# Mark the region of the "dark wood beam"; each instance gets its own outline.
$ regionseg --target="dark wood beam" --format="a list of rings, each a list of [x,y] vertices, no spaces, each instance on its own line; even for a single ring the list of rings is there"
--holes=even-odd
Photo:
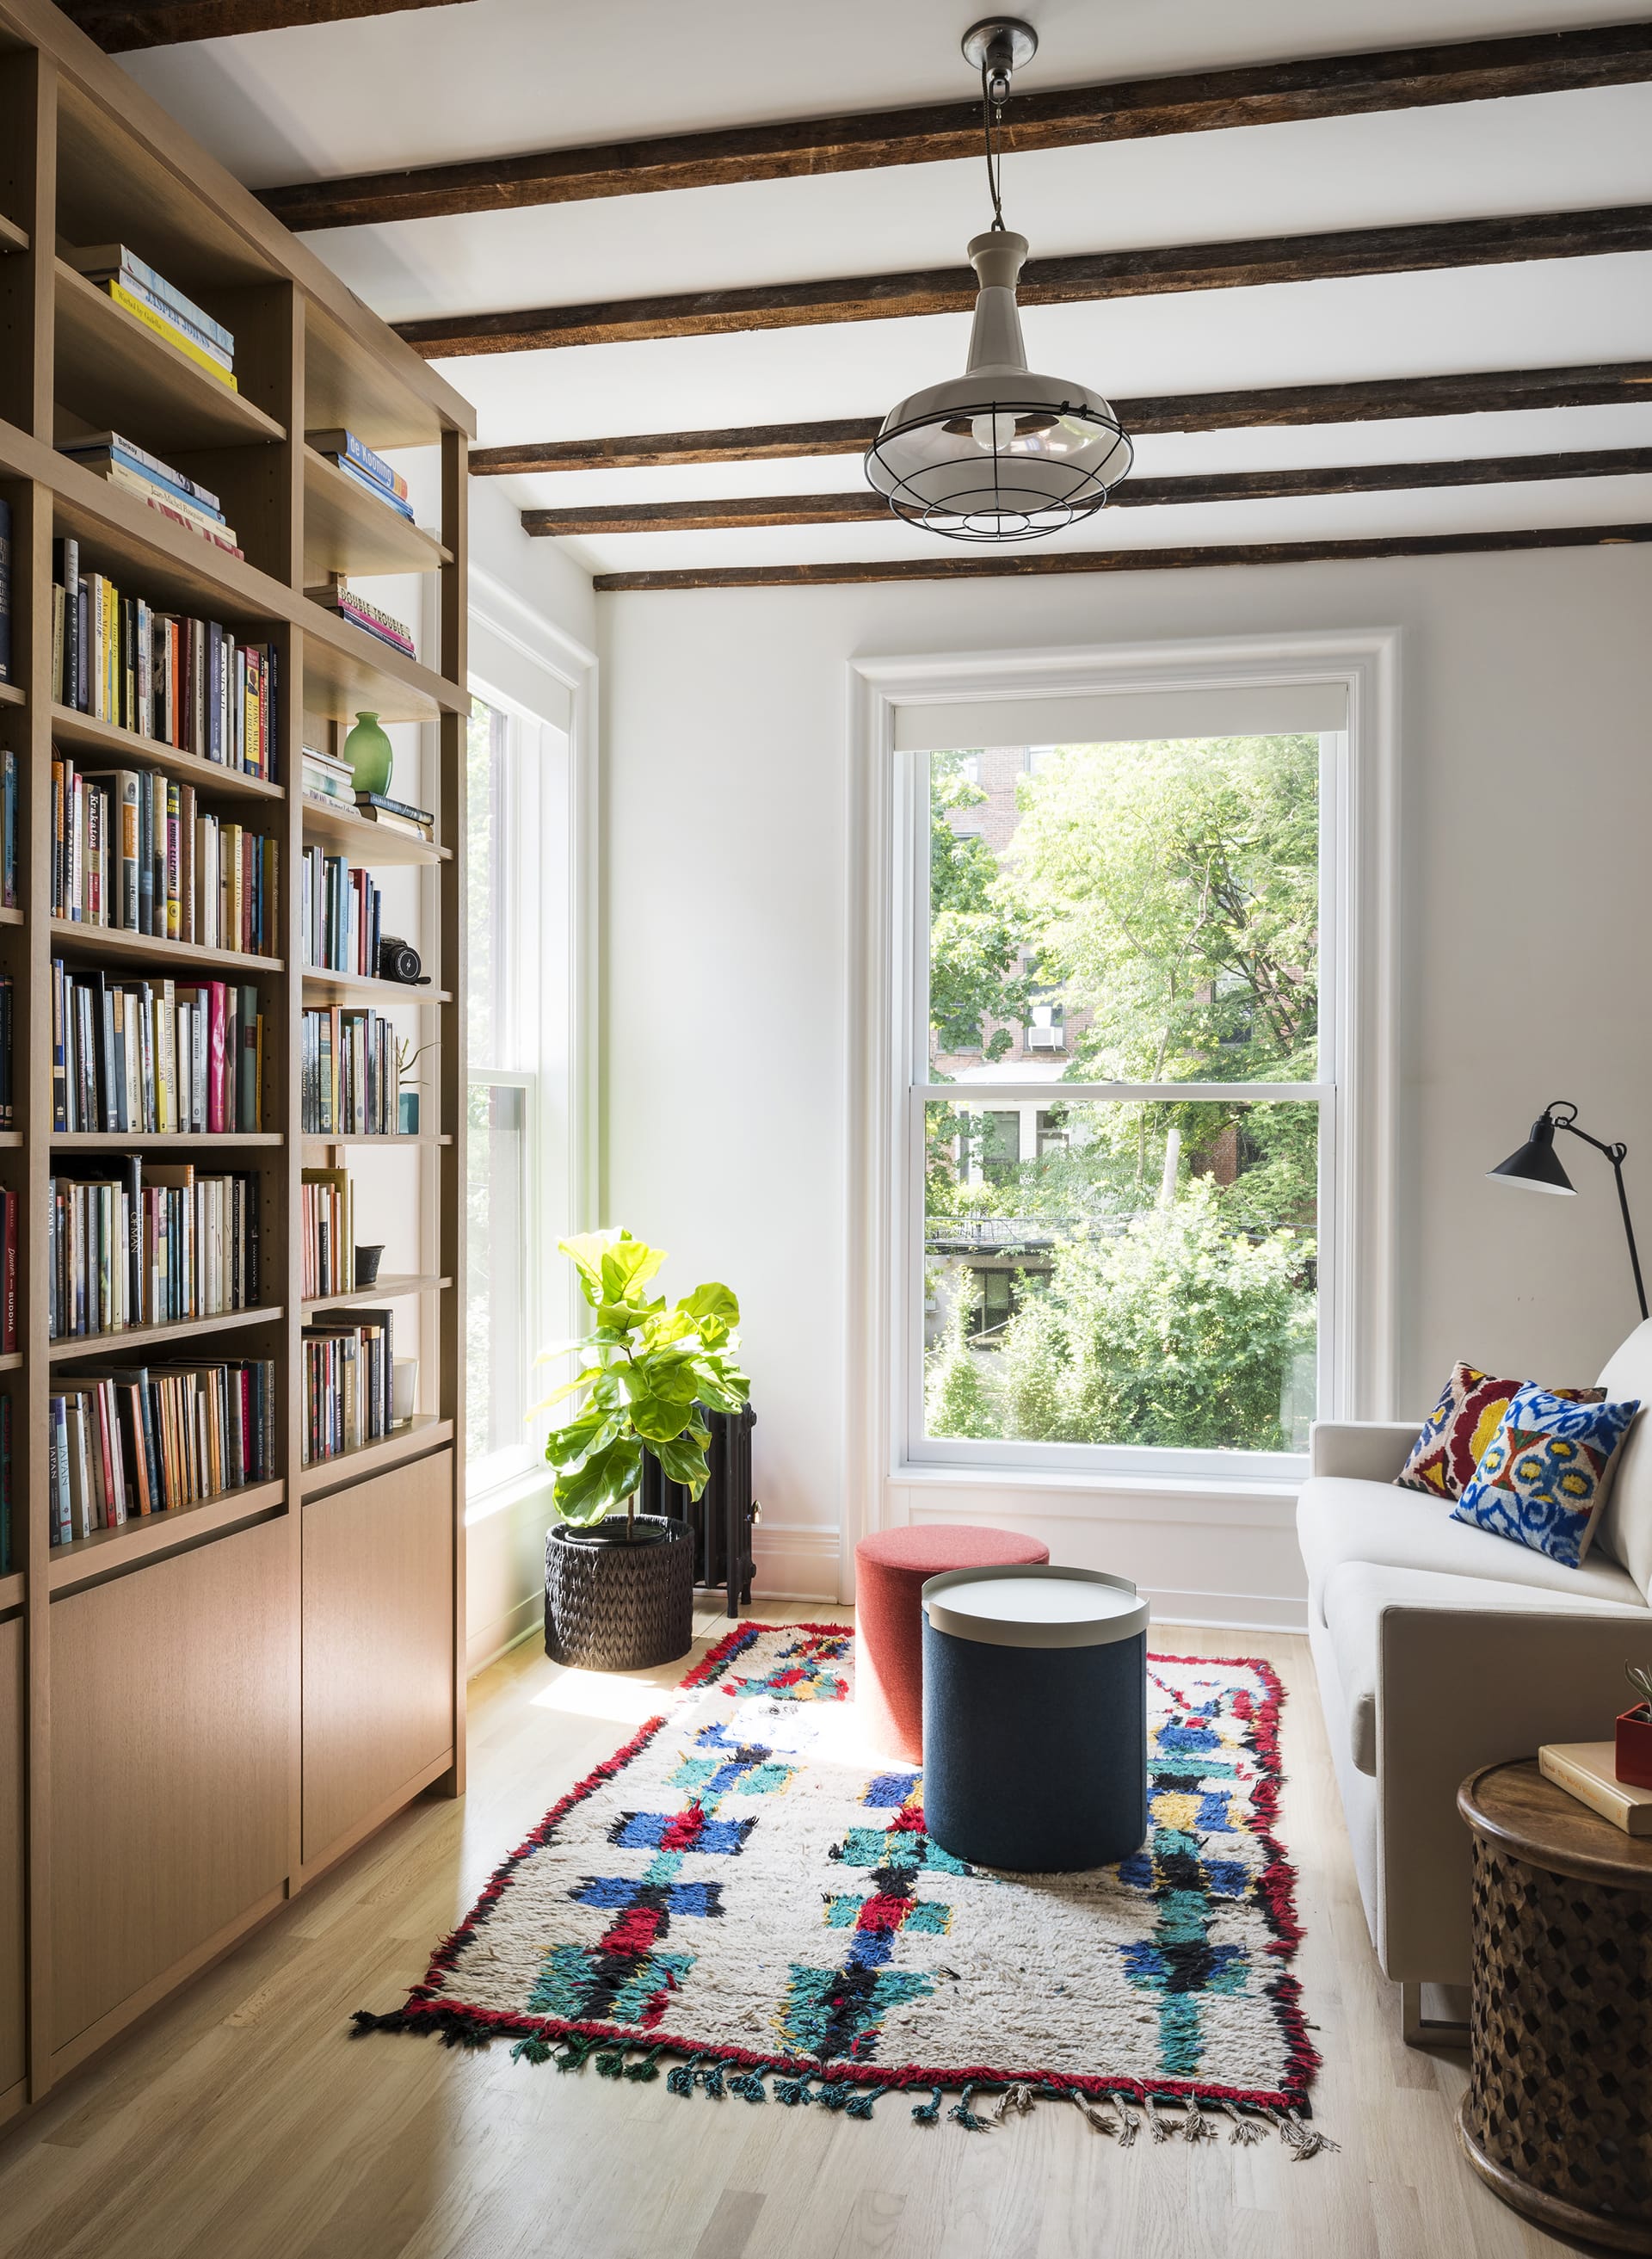
[[[1535,409],[1652,402],[1652,361],[1548,369],[1394,379],[1117,400],[1114,408],[1131,435],[1337,424]],[[878,417],[739,429],[520,443],[471,451],[472,474],[499,475],[844,456],[862,453],[880,428]]]
[[[1107,552],[1047,551],[962,558],[947,556],[885,562],[686,569],[601,574],[593,579],[596,594],[769,587],[802,588],[915,581],[964,580],[1406,558],[1652,543],[1652,523],[1357,539],[1130,549]]]
[[[1004,117],[1004,146],[1022,152],[1635,82],[1652,77],[1652,25],[1634,24],[1285,62],[1015,94]],[[377,173],[266,189],[262,201],[290,227],[300,232],[756,181],[972,158],[980,149],[979,103],[972,99],[888,110],[737,127]]]
[[[1114,489],[1108,509],[1341,495],[1650,474],[1652,446],[1565,453],[1128,479]],[[787,495],[561,509],[530,509],[522,513],[522,527],[530,535],[627,534],[887,521],[892,512],[882,495],[863,488],[824,495]]]
[[[1422,223],[1236,242],[1153,247],[1035,260],[1023,272],[1018,296],[1023,307],[1631,252],[1652,249],[1652,204],[1597,210]],[[643,299],[438,317],[395,324],[400,335],[428,360],[963,312],[973,306],[975,278],[966,267],[687,292]]]
[[[61,0],[64,12],[106,52],[112,53],[402,12],[413,9],[464,4],[466,0]]]

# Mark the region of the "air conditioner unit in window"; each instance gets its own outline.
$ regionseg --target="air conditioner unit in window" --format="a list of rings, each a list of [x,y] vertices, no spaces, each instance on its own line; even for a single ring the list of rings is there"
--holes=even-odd
[[[1036,1023],[1026,1029],[1026,1044],[1029,1051],[1038,1051],[1061,1052],[1065,1051],[1065,1028],[1058,1024],[1039,1024]]]

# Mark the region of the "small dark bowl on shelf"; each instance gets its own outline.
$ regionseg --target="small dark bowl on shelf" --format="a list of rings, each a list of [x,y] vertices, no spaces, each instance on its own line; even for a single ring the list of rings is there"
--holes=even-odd
[[[376,1282],[384,1251],[383,1244],[368,1245],[357,1245],[354,1251],[354,1268],[356,1283],[359,1287],[372,1287]]]

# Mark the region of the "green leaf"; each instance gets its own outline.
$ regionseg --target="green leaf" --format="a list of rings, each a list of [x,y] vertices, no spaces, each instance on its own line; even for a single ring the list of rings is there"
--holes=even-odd
[[[604,1408],[589,1411],[547,1436],[545,1456],[548,1464],[564,1472],[571,1471],[590,1455],[605,1448],[621,1434],[624,1422],[622,1414]]]
[[[573,1377],[547,1396],[540,1400],[531,1407],[530,1415],[548,1408],[594,1381],[600,1381],[608,1379],[608,1367],[594,1365]],[[594,1391],[592,1401],[606,1400],[613,1395],[611,1387],[607,1391]]]
[[[593,1453],[579,1469],[559,1476],[553,1488],[554,1508],[565,1521],[586,1528],[598,1521],[629,1497],[637,1486],[641,1474],[642,1453],[640,1445],[630,1440],[618,1440]]]
[[[690,1435],[668,1441],[651,1442],[647,1448],[670,1480],[685,1485],[696,1500],[702,1493],[710,1475],[703,1442]],[[701,1429],[699,1436],[709,1441],[707,1431]]]
[[[737,1299],[726,1285],[716,1281],[702,1283],[682,1299],[678,1307],[697,1320],[711,1319],[726,1331],[739,1324],[740,1309]]]
[[[606,1298],[616,1303],[632,1299],[634,1290],[653,1276],[666,1259],[665,1251],[652,1248],[623,1231],[618,1240],[605,1249],[601,1258],[601,1273]]]

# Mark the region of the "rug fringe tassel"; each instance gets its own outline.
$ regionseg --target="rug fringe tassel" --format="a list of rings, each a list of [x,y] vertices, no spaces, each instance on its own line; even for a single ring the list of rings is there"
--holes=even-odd
[[[1105,2110],[1077,2090],[1067,2090],[1069,2097],[1092,2127],[1099,2133],[1108,2135],[1122,2134],[1127,2123],[1115,2099],[1110,2095],[1103,2099]]]
[[[943,2088],[936,2086],[932,2089],[931,2098],[928,2104],[915,2106],[910,2111],[914,2123],[933,2126],[938,2122],[943,2098]]]

